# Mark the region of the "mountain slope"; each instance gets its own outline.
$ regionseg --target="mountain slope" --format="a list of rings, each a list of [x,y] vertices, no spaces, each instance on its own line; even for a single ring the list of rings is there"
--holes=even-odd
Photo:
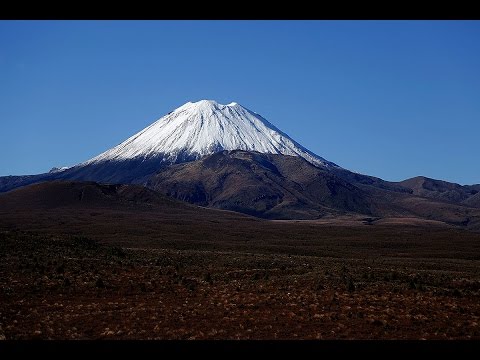
[[[480,231],[480,209],[470,206],[465,206],[465,204],[448,202],[415,195],[403,192],[396,192],[376,187],[360,187],[369,194],[371,202],[370,203],[373,215],[380,218],[391,217],[398,217],[409,218],[413,217],[439,221],[458,226],[471,230]]]
[[[462,203],[468,206],[476,207],[480,208],[480,192],[478,192],[465,200]]]
[[[351,173],[347,177],[346,170],[338,173],[316,167],[301,158],[296,157],[239,151],[223,151],[203,158],[197,161],[173,165],[151,177],[146,185],[163,194],[198,205],[231,210],[271,219],[315,219],[331,215],[337,216],[342,214],[355,213],[376,218],[420,218],[439,221],[473,230],[480,231],[480,210],[460,203],[453,203],[412,194],[411,189],[379,179]],[[346,181],[343,177],[357,179],[356,185]]]
[[[429,178],[421,176],[411,178],[398,183],[400,185],[411,190],[412,194],[427,198],[454,203],[468,203],[467,199],[479,193],[480,189],[480,185],[468,185],[464,186],[454,183]],[[475,202],[474,200],[471,202],[474,207]]]
[[[250,152],[236,150],[217,153],[189,163],[173,165],[151,177],[146,185],[163,194],[203,206],[232,210],[267,218],[284,218],[307,219],[317,218],[329,214],[338,214],[352,212],[370,214],[367,194],[361,190],[321,168],[315,166],[300,157]]]

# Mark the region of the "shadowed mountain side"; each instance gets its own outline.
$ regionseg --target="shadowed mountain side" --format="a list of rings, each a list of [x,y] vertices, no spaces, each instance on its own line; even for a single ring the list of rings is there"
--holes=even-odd
[[[52,174],[44,173],[45,174],[31,175],[9,176],[0,177],[0,193],[9,191],[20,187],[25,186],[43,181],[52,180]]]
[[[162,156],[147,159],[139,158],[127,159],[123,161],[116,161],[108,160],[100,162],[83,165],[78,165],[63,171],[40,174],[36,175],[10,176],[0,177],[0,193],[9,191],[14,189],[20,187],[45,181],[64,180],[75,181],[92,181],[101,183],[118,184],[142,184],[146,182],[149,177],[165,167],[169,166],[171,163],[164,160]],[[178,153],[177,160],[179,162],[196,160],[195,159]]]
[[[139,158],[129,159],[120,162],[118,161],[107,160],[103,162],[94,163],[80,166],[76,166],[72,168],[54,175],[56,179],[61,179],[79,181],[93,181],[103,183],[141,184],[145,182],[149,177],[170,163],[164,161],[161,156],[148,159]],[[186,162],[193,159],[185,159]]]
[[[339,214],[351,212],[370,214],[368,196],[365,192],[325,170],[314,166],[300,157],[277,155],[240,151],[224,151],[206,157],[198,161],[170,166],[150,178],[146,185],[160,193],[199,205],[232,210],[266,218],[314,219],[329,214]]]

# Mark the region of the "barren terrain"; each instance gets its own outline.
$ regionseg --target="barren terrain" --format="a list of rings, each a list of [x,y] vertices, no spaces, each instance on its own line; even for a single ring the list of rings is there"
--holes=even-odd
[[[205,209],[156,199],[148,209],[109,197],[113,203],[91,204],[86,196],[79,204],[68,206],[55,203],[41,209],[29,203],[30,211],[22,210],[20,204],[15,211],[0,206],[0,338],[12,339],[422,339],[478,339],[480,310],[480,234],[471,232],[437,222],[417,219],[379,219],[355,217],[314,221],[265,221],[229,212]]]

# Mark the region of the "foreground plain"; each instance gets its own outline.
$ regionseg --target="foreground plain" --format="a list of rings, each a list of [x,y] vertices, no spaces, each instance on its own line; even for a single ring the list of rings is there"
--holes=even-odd
[[[442,223],[417,219],[344,217],[317,221],[267,221],[230,212],[199,208],[163,198],[137,187],[106,188],[98,185],[69,183],[57,186],[49,197],[50,185],[40,185],[0,199],[0,338],[9,339],[452,339],[478,339],[480,310],[480,234]]]

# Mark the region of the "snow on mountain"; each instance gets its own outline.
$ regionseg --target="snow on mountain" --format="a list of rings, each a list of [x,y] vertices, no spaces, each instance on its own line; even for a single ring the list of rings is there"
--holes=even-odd
[[[189,102],[164,116],[146,128],[114,147],[80,165],[99,164],[106,161],[143,160],[158,158],[164,161],[175,163],[187,159],[197,159],[210,154],[224,150],[235,150],[256,151],[262,153],[281,154],[301,157],[313,164],[328,167],[338,167],[337,165],[322,158],[303,147],[259,115],[234,102],[227,105],[220,104],[212,100],[202,100],[194,103]]]
[[[69,169],[71,167],[54,167],[48,172],[51,173],[57,173],[62,172]]]

